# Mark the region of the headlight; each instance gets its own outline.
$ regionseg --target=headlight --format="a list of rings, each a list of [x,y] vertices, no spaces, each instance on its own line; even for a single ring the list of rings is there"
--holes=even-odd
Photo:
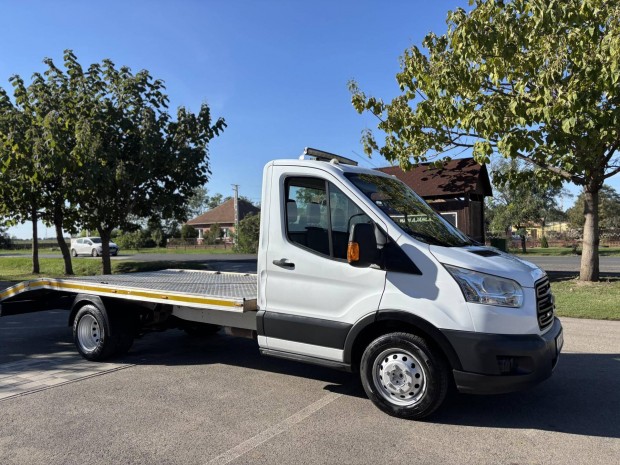
[[[491,305],[511,307],[520,307],[523,302],[523,291],[520,285],[516,282],[512,280],[470,270],[448,265],[444,265],[445,267],[455,279],[459,285],[467,301],[477,303]]]

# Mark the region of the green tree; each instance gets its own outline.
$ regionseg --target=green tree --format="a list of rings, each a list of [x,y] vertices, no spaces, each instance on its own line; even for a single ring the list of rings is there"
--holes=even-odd
[[[4,116],[12,114],[11,122],[0,130],[2,138],[10,149],[6,155],[5,173],[26,183],[11,186],[13,201],[13,215],[17,221],[32,219],[35,213],[47,224],[54,226],[58,245],[64,258],[66,274],[73,274],[70,252],[62,231],[76,232],[77,213],[75,208],[76,172],[78,165],[73,157],[73,150],[75,146],[75,105],[72,105],[72,90],[68,77],[53,64],[52,60],[44,59],[47,68],[44,73],[34,73],[28,87],[20,76],[12,76],[10,81],[14,89],[14,105],[2,90],[0,111]],[[69,52],[65,54],[65,61],[75,61],[75,56]],[[32,209],[29,216],[22,215],[25,207]],[[33,230],[33,237],[38,235]],[[34,193],[27,192],[32,189]]]
[[[209,231],[205,234],[204,235],[204,241],[208,244],[216,244],[219,239],[221,238],[222,232],[221,227],[219,223],[215,223],[210,226]]]
[[[487,199],[488,216],[491,230],[497,234],[504,234],[507,229],[514,227],[521,239],[522,252],[526,254],[526,226],[531,223],[544,224],[550,213],[558,209],[557,198],[562,192],[561,188],[538,182],[533,170],[524,169],[517,160],[499,160],[491,170],[493,180],[502,179],[501,183],[494,182],[494,197]]]
[[[260,214],[249,214],[244,219],[239,222],[239,229],[236,233],[236,240],[235,251],[239,253],[247,253],[254,254],[258,252],[258,248],[260,231]]]
[[[187,224],[183,224],[180,231],[180,238],[184,240],[192,238],[197,238],[198,236],[198,231],[192,226]]]
[[[535,173],[542,182],[559,183],[565,179],[583,188],[584,196],[584,233],[580,280],[595,281],[599,278],[598,196],[604,181],[620,172],[620,25],[620,2],[601,0],[475,0],[469,13],[461,8],[447,14],[448,31],[443,35],[428,34],[423,41],[426,53],[415,46],[405,51],[397,78],[402,93],[389,103],[365,95],[354,82],[350,83],[353,104],[358,112],[368,111],[379,118],[379,129],[385,133],[385,143],[380,146],[371,131],[364,132],[362,139],[367,155],[377,150],[390,161],[398,162],[403,169],[409,169],[413,164],[470,150],[478,161],[488,161],[492,153],[524,160],[540,168]]]
[[[0,219],[0,249],[7,249],[11,246],[11,241],[10,237],[7,232],[6,228],[2,222],[1,217]]]
[[[206,199],[206,205],[208,210],[209,210],[213,209],[222,204],[225,200],[229,198],[229,197],[225,199],[221,193],[217,193],[212,196],[207,196]]]
[[[139,229],[129,232],[123,232],[115,238],[115,243],[122,249],[133,249],[137,251],[145,245],[145,241],[143,231]]]
[[[197,186],[192,192],[192,194],[187,203],[188,213],[190,217],[196,217],[200,215],[206,211],[209,207],[208,206],[210,198],[208,195],[208,189],[204,186]]]
[[[40,151],[42,138],[40,127],[35,124],[36,119],[35,110],[31,107],[21,78],[17,76],[10,79],[15,89],[15,96],[19,103],[13,104],[4,89],[0,88],[0,197],[3,201],[0,205],[0,214],[9,218],[9,224],[22,223],[28,220],[32,221],[32,273],[37,275],[40,271],[38,247],[38,224],[42,199],[39,173],[42,169],[40,161],[43,157]]]
[[[203,103],[197,115],[182,107],[177,110],[175,119],[169,113],[163,80],[154,79],[145,69],[134,74],[127,66],[117,68],[111,60],[106,59],[101,63],[91,64],[86,73],[76,60],[65,62],[67,77],[76,88],[76,146],[74,152],[81,166],[79,195],[78,202],[83,226],[98,231],[103,243],[103,273],[108,275],[111,271],[108,243],[111,231],[116,227],[130,229],[135,226],[134,219],[151,217],[185,219],[186,205],[195,188],[205,184],[210,173],[208,162],[208,143],[226,127],[222,118],[213,122],[209,106]]]
[[[599,227],[605,229],[620,229],[620,194],[612,187],[608,185],[603,185],[599,195]],[[580,228],[584,228],[584,219],[581,213],[584,210],[585,196],[582,192],[577,198],[574,206],[567,210],[568,220],[573,227]]]

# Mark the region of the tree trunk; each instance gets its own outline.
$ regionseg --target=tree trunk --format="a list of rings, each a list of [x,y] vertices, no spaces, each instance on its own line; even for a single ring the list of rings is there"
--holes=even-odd
[[[103,275],[112,274],[111,268],[111,264],[109,244],[111,236],[111,230],[107,230],[102,228],[98,228],[102,243],[102,259]]]
[[[61,208],[55,205],[54,212],[54,223],[56,234],[57,242],[61,251],[64,260],[65,270],[65,275],[73,275],[72,263],[70,251],[64,239],[63,234],[62,228],[63,222],[63,216]]]
[[[521,235],[520,237],[521,239],[522,253],[525,254],[527,253],[526,246],[526,237],[525,235]]]
[[[585,221],[584,225],[580,274],[580,281],[599,281],[599,229],[598,225],[599,221],[599,213],[598,209],[599,203],[599,189],[588,189],[587,186],[584,192],[584,215]]]
[[[38,210],[36,205],[33,205],[31,211],[31,216],[33,236],[32,243],[32,274],[39,274],[40,272],[39,258],[38,235]]]

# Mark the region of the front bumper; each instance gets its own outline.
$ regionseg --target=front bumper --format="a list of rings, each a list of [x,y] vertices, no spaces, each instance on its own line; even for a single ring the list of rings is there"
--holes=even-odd
[[[453,370],[454,377],[458,390],[463,393],[480,394],[496,394],[517,391],[531,387],[550,377],[557,363],[563,342],[562,326],[560,320],[556,318],[551,328],[544,335],[519,335],[485,334],[472,332],[445,330],[442,331],[454,348],[460,360],[463,369]]]

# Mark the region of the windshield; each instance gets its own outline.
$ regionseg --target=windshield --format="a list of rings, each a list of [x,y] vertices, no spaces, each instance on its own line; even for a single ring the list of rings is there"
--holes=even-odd
[[[96,244],[101,244],[102,242],[100,238],[91,238],[91,241]]]
[[[430,244],[450,247],[471,245],[472,241],[465,235],[440,216],[410,188],[397,179],[367,174],[361,174],[347,173],[346,177],[368,198],[392,219],[402,230],[417,240]]]

